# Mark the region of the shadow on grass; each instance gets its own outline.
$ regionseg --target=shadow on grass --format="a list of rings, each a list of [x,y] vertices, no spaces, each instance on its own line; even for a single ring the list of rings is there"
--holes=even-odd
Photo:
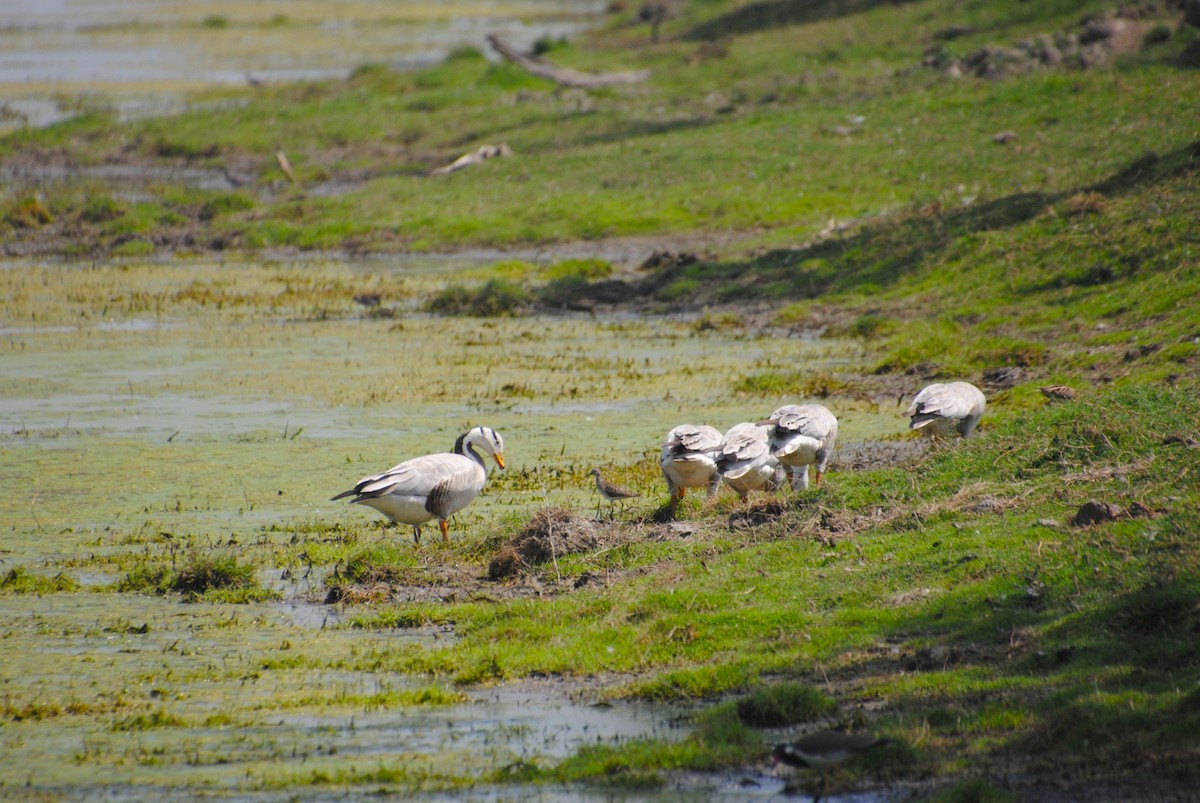
[[[714,121],[712,117],[697,116],[672,120],[631,120],[627,122],[616,123],[606,129],[600,130],[590,129],[573,140],[565,140],[572,147],[625,142],[646,137],[653,137],[680,131],[710,127]]]
[[[905,4],[913,0],[771,0],[747,5],[696,26],[684,35],[687,40],[710,40],[752,33],[778,27],[804,24],[862,13],[879,6],[892,6]]]
[[[1115,196],[1193,173],[1200,167],[1200,140],[1163,155],[1147,154],[1101,182],[1057,193],[1020,193],[959,209],[946,210],[933,206],[866,227],[849,236],[828,238],[803,247],[773,250],[748,261],[669,261],[640,282],[626,286],[624,300],[653,297],[665,300],[686,297],[703,304],[770,298],[798,300],[815,298],[831,293],[887,287],[912,272],[964,236],[1007,229],[1026,223],[1057,203],[1076,195],[1090,193]],[[1101,282],[1108,279],[1102,274],[1079,280]],[[613,296],[612,287],[606,287],[606,302]]]

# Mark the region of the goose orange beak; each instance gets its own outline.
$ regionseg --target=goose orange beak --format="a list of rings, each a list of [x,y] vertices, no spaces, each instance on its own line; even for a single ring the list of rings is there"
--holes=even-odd
[[[496,463],[501,469],[505,469],[505,464],[503,454],[504,453],[498,452],[493,454],[493,456]]]

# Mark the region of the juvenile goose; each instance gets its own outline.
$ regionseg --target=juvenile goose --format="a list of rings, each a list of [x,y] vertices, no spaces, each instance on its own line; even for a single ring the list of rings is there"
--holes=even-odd
[[[916,395],[905,415],[911,418],[910,428],[934,438],[950,438],[955,432],[963,437],[969,436],[974,430],[985,410],[986,402],[984,395],[977,387],[967,382],[958,381],[946,384],[937,383],[927,386]]]
[[[707,497],[711,500],[715,495],[721,479],[716,466],[716,461],[722,440],[722,434],[712,426],[683,424],[676,427],[667,434],[661,454],[660,463],[670,494],[670,510],[673,515],[687,488],[707,488]]]
[[[726,432],[720,446],[720,453],[716,460],[719,473],[726,483],[737,492],[742,499],[746,499],[751,491],[776,491],[785,484],[786,470],[770,450],[770,430],[762,425],[753,423],[739,423]]]
[[[437,517],[444,540],[449,541],[447,519],[468,505],[481,491],[487,478],[486,464],[476,447],[491,455],[500,468],[504,469],[503,440],[492,428],[480,426],[467,431],[457,438],[452,453],[433,454],[414,458],[399,464],[379,475],[365,477],[352,489],[333,497],[331,501],[353,496],[351,503],[363,504],[382,512],[391,522],[408,524],[413,527],[414,541],[419,544],[422,523]]]
[[[792,490],[808,488],[808,465],[815,465],[817,489],[821,486],[825,470],[834,448],[838,434],[838,420],[826,407],[819,404],[787,405],[776,410],[760,424],[771,426],[770,445],[773,454],[790,472]]]

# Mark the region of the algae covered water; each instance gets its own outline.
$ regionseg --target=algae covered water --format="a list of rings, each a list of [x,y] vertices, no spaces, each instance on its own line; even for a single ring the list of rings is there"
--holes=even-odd
[[[331,3],[279,0],[251,3],[118,0],[91,3],[68,0],[10,0],[0,10],[0,90],[5,98],[5,124],[43,125],[90,108],[110,106],[125,114],[157,113],[183,107],[183,91],[215,87],[343,77],[365,63],[378,63],[404,69],[436,63],[456,48],[475,47],[486,51],[485,35],[495,32],[524,48],[541,37],[565,38],[600,21],[606,3],[583,0],[478,0],[474,2],[413,2],[409,0],[359,0]]]
[[[446,553],[438,543],[413,549],[407,534],[383,529],[373,512],[327,501],[359,477],[416,454],[446,450],[463,428],[484,423],[504,432],[509,467],[454,524],[455,549],[469,549],[502,520],[551,504],[588,510],[593,502],[585,470],[594,465],[636,465],[652,459],[666,430],[682,420],[708,420],[721,427],[768,412],[775,400],[752,400],[724,391],[750,372],[799,360],[831,370],[856,358],[852,344],[704,329],[685,319],[578,315],[491,319],[431,317],[415,301],[451,272],[473,269],[452,261],[396,258],[371,262],[225,263],[184,261],[96,265],[10,263],[0,273],[5,288],[0,359],[0,556],[0,680],[3,684],[0,767],[5,793],[126,799],[153,795],[269,798],[299,788],[308,797],[378,785],[433,794],[480,783],[520,762],[551,762],[590,744],[687,733],[680,708],[642,703],[603,703],[604,680],[578,678],[481,685],[405,674],[406,656],[454,636],[453,624],[386,630],[359,628],[355,616],[374,601],[326,605],[326,580],[357,550],[397,546],[414,554],[412,572],[439,572]],[[228,556],[254,567],[262,598],[235,603],[131,587],[148,567],[181,567],[198,554]],[[848,438],[875,436],[894,423],[867,402],[843,399],[840,408]],[[463,584],[484,599],[491,592],[482,567]]]

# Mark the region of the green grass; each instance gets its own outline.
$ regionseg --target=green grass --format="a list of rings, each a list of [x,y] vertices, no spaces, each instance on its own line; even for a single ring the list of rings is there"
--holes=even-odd
[[[254,181],[236,193],[245,200],[217,214],[200,190],[150,186],[156,213],[184,216],[205,241],[224,247],[376,250],[518,245],[641,234],[748,232],[747,239],[805,239],[834,219],[872,219],[936,205],[949,210],[969,198],[984,206],[1063,193],[1119,171],[1151,150],[1164,154],[1197,139],[1186,104],[1163,104],[1164,95],[1183,97],[1195,90],[1196,73],[1178,69],[1174,59],[1186,35],[1117,61],[1117,67],[1086,71],[1064,68],[1001,81],[951,80],[919,65],[942,15],[960,21],[965,11],[941,0],[896,5],[863,3],[861,13],[825,14],[800,27],[753,26],[730,41],[720,58],[694,59],[705,16],[716,14],[725,27],[741,13],[730,3],[702,3],[671,24],[674,33],[658,46],[627,49],[618,28],[588,45],[572,43],[554,49],[556,62],[590,68],[650,67],[654,75],[644,84],[595,92],[586,101],[469,49],[423,72],[401,74],[373,64],[344,80],[257,89],[252,103],[114,125],[109,116],[76,118],[46,131],[12,133],[0,142],[4,159],[55,147],[86,163],[126,159],[221,169],[254,165]],[[1035,32],[1065,31],[1102,3],[1025,4],[1013,1],[965,12],[978,32],[951,45],[965,54],[985,44],[1010,44]],[[269,190],[282,177],[273,159],[282,147],[305,187],[353,175],[345,192],[325,197]],[[444,177],[426,172],[485,142],[510,144],[515,155]],[[69,221],[88,205],[65,189],[50,191],[50,205],[64,207],[55,220]],[[113,236],[73,230],[52,226],[56,238],[88,237],[99,250],[118,246]],[[990,138],[1001,129],[1021,132],[1018,141],[1002,147]],[[851,134],[838,133],[849,117],[864,118]],[[44,226],[11,230],[13,236],[36,237]]]
[[[190,601],[245,603],[277,598],[278,594],[258,585],[255,566],[242,561],[233,553],[210,552],[193,547],[192,554],[177,563],[173,552],[169,564],[142,562],[123,577],[117,585],[117,590],[124,592],[165,594],[178,593]]]
[[[58,574],[51,577],[34,574],[22,566],[17,566],[0,576],[0,593],[15,594],[34,594],[39,595],[75,591],[79,589],[79,584],[71,577],[63,573]]]
[[[1194,630],[1199,626],[1200,558],[1190,536],[1199,525],[1193,488],[1176,482],[1200,467],[1200,455],[1183,444],[1164,450],[1164,439],[1185,436],[1200,419],[1200,405],[1193,391],[1139,385],[1067,405],[1043,406],[1002,419],[987,435],[932,452],[909,476],[889,470],[837,475],[821,493],[801,495],[779,519],[737,536],[713,513],[701,519],[703,535],[665,547],[647,542],[630,547],[624,565],[646,565],[649,574],[607,590],[533,602],[439,605],[437,615],[455,621],[460,640],[451,645],[371,656],[371,665],[476,683],[544,674],[632,673],[638,678],[617,693],[656,699],[691,699],[750,693],[733,708],[743,722],[761,729],[833,715],[846,704],[874,702],[883,706],[873,726],[909,744],[934,738],[919,766],[954,770],[954,752],[1035,751],[1073,761],[1081,750],[1094,757],[1195,750],[1196,709],[1187,696],[1200,680]],[[561,778],[594,777],[648,784],[662,771],[725,766],[747,760],[747,754],[701,741],[617,751],[588,750],[556,770]],[[1075,509],[1091,497],[1155,511],[1084,531],[1067,525]],[[771,685],[777,677],[832,684],[833,697]],[[863,529],[849,536],[829,528],[832,510],[864,518]]]
[[[254,103],[122,123],[103,111],[0,139],[0,160],[31,160],[53,151],[85,166],[113,161],[251,171],[250,183],[230,193],[152,184],[136,200],[97,179],[0,194],[3,239],[66,256],[138,255],[175,247],[373,252],[538,245],[626,236],[694,236],[700,256],[625,275],[626,299],[653,311],[700,313],[688,335],[800,331],[854,338],[863,356],[837,373],[769,359],[709,382],[699,406],[733,395],[766,408],[782,394],[838,397],[877,407],[901,388],[951,376],[982,382],[990,368],[1020,369],[1011,387],[992,387],[980,436],[925,451],[915,464],[831,472],[824,488],[792,495],[784,505],[687,504],[683,532],[649,512],[615,519],[618,542],[537,565],[527,578],[558,591],[537,597],[479,594],[389,602],[392,586],[427,587],[436,566],[482,577],[489,557],[529,519],[517,511],[474,524],[479,537],[416,547],[373,526],[300,519],[262,530],[260,542],[236,556],[217,543],[176,552],[149,522],[122,553],[72,559],[122,571],[119,589],[216,603],[270,598],[254,577],[262,567],[334,566],[319,590],[345,595],[381,586],[347,623],[366,632],[452,624],[456,639],[354,651],[333,661],[289,649],[260,656],[255,672],[316,669],[421,675],[432,684],[413,691],[295,696],[293,705],[377,706],[455,703],[459,687],[539,677],[612,678],[606,696],[695,704],[694,733],[685,739],[591,746],[560,762],[521,761],[493,771],[493,781],[657,786],[675,772],[747,766],[764,758],[771,738],[811,727],[861,728],[895,739],[887,753],[834,779],[841,786],[934,778],[945,800],[1006,800],[1008,768],[1196,783],[1200,745],[1200,573],[1197,426],[1200,355],[1199,132],[1192,106],[1200,76],[1177,61],[1196,34],[1182,29],[1099,70],[1047,69],[1001,80],[953,79],[919,65],[930,45],[962,57],[983,46],[1072,29],[1102,2],[687,3],[651,46],[643,26],[615,25],[582,42],[553,44],[553,61],[585,69],[651,68],[648,83],[587,94],[566,92],[467,49],[432,69],[405,75],[371,64],[342,81],[259,88]],[[599,257],[550,264],[513,258],[414,288],[394,282],[383,289],[437,315],[500,317],[565,306],[607,287],[621,266]],[[239,310],[282,305],[299,318],[343,313],[357,281],[291,278],[249,294],[220,282],[107,294],[96,310],[73,298],[81,317],[166,309]],[[563,459],[490,479],[490,494],[586,484],[586,468]],[[379,770],[313,769],[303,784],[457,784],[461,778],[380,766]],[[67,574],[48,578],[17,566],[0,580],[0,592],[49,595],[76,590]],[[428,171],[483,143],[507,142],[515,155],[441,177]],[[507,376],[463,406],[486,409],[495,398],[547,401],[539,387]],[[612,480],[662,492],[653,457],[605,469]],[[1069,522],[1088,499],[1110,502],[1129,514],[1086,530]],[[6,701],[8,718],[33,721],[72,713],[58,701]],[[122,732],[188,726],[164,712],[137,712],[112,724]],[[593,356],[528,354],[530,360],[575,373]],[[1052,382],[1076,387],[1078,401],[1050,405],[1036,389]],[[284,186],[275,150],[287,152],[300,186]],[[621,371],[651,382],[652,368],[622,354]],[[954,23],[974,31],[946,43],[933,35]],[[486,322],[457,349],[493,337]],[[41,314],[30,290],[22,309]]]

